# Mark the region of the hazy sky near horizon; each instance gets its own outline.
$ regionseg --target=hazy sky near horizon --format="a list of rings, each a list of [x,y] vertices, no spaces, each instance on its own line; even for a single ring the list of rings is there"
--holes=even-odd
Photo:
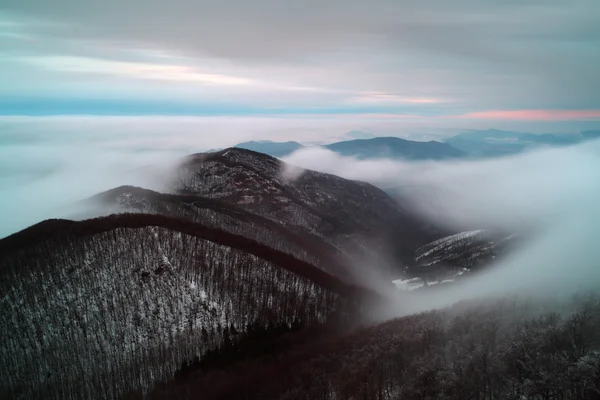
[[[600,80],[596,72],[600,64],[600,3],[596,0],[526,0],[497,2],[474,0],[429,0],[416,2],[400,0],[308,0],[303,2],[268,0],[170,0],[1,0],[0,11],[0,115],[123,115],[255,116],[289,118],[333,116],[340,119],[348,117],[405,124],[407,118],[435,119],[434,125],[489,127],[508,122],[516,125],[560,123],[567,130],[598,126],[600,119]]]

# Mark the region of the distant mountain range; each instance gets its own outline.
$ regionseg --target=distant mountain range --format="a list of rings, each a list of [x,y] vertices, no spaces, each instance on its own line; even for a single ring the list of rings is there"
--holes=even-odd
[[[435,160],[457,158],[464,157],[464,153],[448,144],[435,141],[424,142],[412,141],[394,137],[380,137],[369,139],[360,139],[340,142],[331,144],[324,147],[341,155],[357,157],[361,159],[380,158],[386,158],[416,160]]]
[[[543,147],[567,146],[589,140],[600,139],[600,131],[583,131],[577,134],[541,134],[525,133],[491,129],[465,132],[441,141],[431,141],[425,142],[408,140],[395,137],[374,137],[370,134],[357,131],[350,132],[347,136],[357,138],[352,140],[343,141],[321,146],[341,155],[365,159],[385,158],[411,160],[438,160],[464,158],[478,158],[495,157],[515,154]],[[276,142],[266,140],[245,142],[233,147],[251,150],[277,157],[284,157],[300,149],[310,147],[294,141],[286,142]]]
[[[576,134],[540,134],[526,133],[489,129],[462,133],[446,140],[445,142],[469,155],[473,157],[491,157],[515,154],[542,147],[555,146],[566,146],[576,144],[588,140],[600,138],[600,131],[587,131]]]
[[[362,159],[386,158],[415,160],[436,160],[465,157],[464,153],[449,144],[435,141],[423,142],[414,141],[393,137],[374,137],[376,138],[348,140],[321,146],[341,155],[356,157]],[[252,141],[238,144],[234,147],[260,152],[276,157],[284,157],[300,149],[313,146],[305,146],[297,142]]]

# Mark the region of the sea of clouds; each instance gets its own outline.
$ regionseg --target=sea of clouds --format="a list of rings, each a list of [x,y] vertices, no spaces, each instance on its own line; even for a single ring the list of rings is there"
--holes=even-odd
[[[166,190],[171,172],[184,155],[232,146],[238,143],[255,139],[290,140],[300,137],[307,141],[325,139],[335,140],[345,132],[346,127],[327,120],[303,121],[283,118],[181,117],[127,117],[62,116],[58,117],[0,117],[0,238],[8,235],[48,218],[70,217],[79,213],[77,203],[81,200],[120,185],[133,185],[159,191]],[[329,137],[323,132],[333,132]]]
[[[515,251],[489,268],[484,273],[432,291],[418,291],[408,296],[402,296],[392,313],[400,315],[442,306],[466,299],[490,296],[523,295],[532,296],[566,296],[600,289],[600,140],[570,147],[541,149],[529,153],[495,159],[463,161],[427,162],[405,162],[389,160],[360,160],[341,156],[321,148],[299,150],[284,160],[297,167],[320,170],[352,179],[364,180],[389,188],[427,217],[459,231],[481,227],[501,229],[511,232],[530,232],[530,238]]]
[[[283,159],[295,168],[307,168],[370,182],[388,190],[416,211],[456,231],[485,227],[517,232],[523,231],[534,232],[529,241],[486,273],[429,294],[415,294],[397,306],[399,314],[437,307],[466,298],[509,293],[569,293],[598,289],[600,279],[600,141],[563,148],[549,148],[514,156],[494,159],[433,162],[406,162],[395,160],[361,160],[341,156],[319,147],[303,149]],[[160,191],[168,188],[171,172],[184,155],[229,146],[242,141],[256,139],[317,141],[328,139],[323,133],[328,125],[313,126],[313,135],[298,136],[301,126],[286,122],[237,119],[229,121],[186,119],[171,120],[158,118],[130,119],[73,117],[68,119],[37,118],[7,119],[0,121],[0,238],[48,218],[69,217],[77,214],[78,201],[120,185],[134,185]]]

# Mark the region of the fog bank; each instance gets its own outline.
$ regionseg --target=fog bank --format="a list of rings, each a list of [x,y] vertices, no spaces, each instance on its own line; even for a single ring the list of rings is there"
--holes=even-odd
[[[338,155],[323,149],[304,149],[291,155],[284,160],[296,166],[337,174],[350,179],[365,180],[392,189],[404,201],[408,201],[427,217],[458,230],[476,227],[493,227],[515,232],[526,230],[534,233],[532,238],[510,255],[478,274],[452,284],[398,295],[398,300],[390,315],[401,315],[445,306],[461,300],[485,296],[526,295],[545,297],[571,294],[600,289],[600,177],[600,140],[572,147],[546,149],[511,157],[477,161],[431,162],[403,162],[388,160],[359,160]]]

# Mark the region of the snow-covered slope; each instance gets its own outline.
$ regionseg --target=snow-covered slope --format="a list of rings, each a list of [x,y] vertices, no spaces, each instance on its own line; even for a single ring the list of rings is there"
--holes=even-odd
[[[181,178],[177,185],[177,191],[226,200],[231,203],[238,204],[244,208],[269,217],[284,224],[302,227],[323,233],[350,232],[359,229],[365,230],[379,227],[386,218],[398,212],[395,202],[381,190],[364,182],[350,181],[333,175],[307,170],[298,171],[293,180],[289,172],[291,167],[272,157],[244,149],[228,149],[221,152],[191,156],[183,167]]]
[[[498,257],[502,257],[514,246],[519,242],[520,235],[482,230],[472,230],[451,235],[434,241],[417,249],[415,253],[415,263],[406,270],[406,276],[392,281],[395,287],[403,291],[407,291],[454,282],[456,279],[465,277],[471,272],[489,265]]]
[[[440,266],[450,266],[464,268],[475,268],[494,259],[499,255],[503,253],[507,248],[518,236],[514,234],[508,234],[483,230],[474,230],[456,234],[439,239],[417,249],[415,256],[416,264],[421,268]]]
[[[49,221],[0,242],[0,398],[59,398],[64,399],[117,397],[132,389],[148,389],[158,381],[170,378],[181,363],[219,345],[231,331],[243,333],[250,324],[271,321],[288,324],[298,320],[304,323],[325,321],[332,312],[347,309],[343,304],[352,301],[351,289],[306,263],[238,236],[163,217],[124,215],[82,222]]]
[[[418,249],[417,250],[416,261],[425,266],[444,261],[456,256],[462,247],[470,245],[482,237],[484,230],[474,230],[472,231],[463,232],[439,239],[424,246]],[[478,254],[469,254],[475,256]]]
[[[105,213],[124,212],[155,213],[189,219],[247,235],[272,246],[281,239],[283,231],[298,237],[310,245],[294,246],[293,254],[345,279],[355,278],[355,265],[368,265],[384,274],[399,270],[412,263],[414,250],[441,235],[425,229],[429,224],[400,208],[396,202],[383,191],[367,183],[348,180],[333,175],[295,168],[267,155],[247,150],[233,148],[214,153],[196,154],[185,159],[172,186],[172,194],[167,195],[132,187],[120,187],[96,196],[93,200],[102,203]],[[334,255],[321,259],[325,252]]]
[[[301,234],[275,221],[250,212],[234,204],[229,204],[223,201],[194,195],[182,195],[164,194],[136,187],[123,186],[99,194],[88,200],[88,203],[100,208],[104,214],[128,212],[157,214],[184,219],[229,232],[249,238],[273,248],[287,253],[312,264],[347,281],[352,278],[346,269],[344,256],[337,248],[322,240],[319,236],[305,232]]]
[[[379,188],[363,182],[347,180],[333,175],[295,168],[267,155],[243,149],[229,149],[216,153],[200,154],[189,157],[182,167],[182,173],[174,188],[178,193],[191,194],[222,200],[301,232],[316,235],[356,258],[372,259],[386,265],[384,258],[391,259],[393,264],[411,263],[414,250],[436,238],[436,234],[425,230],[427,223],[401,209],[395,201]]]

